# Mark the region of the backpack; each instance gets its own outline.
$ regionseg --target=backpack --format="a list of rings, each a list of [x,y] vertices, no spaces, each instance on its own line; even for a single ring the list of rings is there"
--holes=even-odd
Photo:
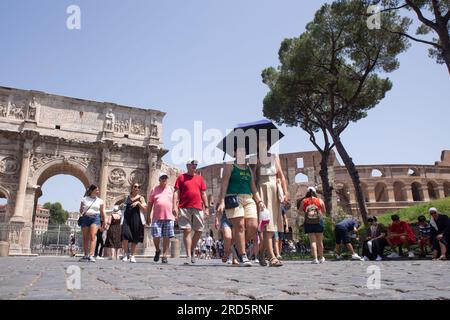
[[[319,208],[314,204],[311,204],[307,206],[305,210],[305,224],[319,224],[320,222],[321,216]]]

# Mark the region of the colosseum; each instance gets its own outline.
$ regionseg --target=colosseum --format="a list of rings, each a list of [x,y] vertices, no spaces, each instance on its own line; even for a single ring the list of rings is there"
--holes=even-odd
[[[441,159],[433,165],[405,164],[377,165],[356,165],[359,174],[369,215],[378,215],[391,211],[415,205],[419,203],[450,196],[450,150],[444,150],[441,154]],[[321,155],[316,151],[280,154],[281,165],[286,178],[291,198],[291,209],[288,213],[289,222],[290,226],[299,224],[299,218],[295,208],[295,201],[304,195],[308,186],[315,186],[320,194],[321,180],[319,175]],[[331,214],[336,215],[340,210],[350,214],[358,214],[358,208],[353,185],[345,167],[341,165],[333,152],[330,160],[329,173],[331,186],[333,187],[333,207],[336,211]],[[222,168],[222,164],[216,164],[198,169],[200,173],[204,178],[208,187],[208,195],[211,207],[217,202],[220,190]]]

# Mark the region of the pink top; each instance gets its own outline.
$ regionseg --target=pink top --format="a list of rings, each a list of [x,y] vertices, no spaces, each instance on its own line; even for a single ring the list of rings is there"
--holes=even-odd
[[[174,192],[173,187],[167,186],[163,188],[159,186],[154,187],[150,193],[149,197],[149,201],[153,203],[153,216],[152,221],[161,220],[176,220],[172,213],[173,203],[173,194]]]

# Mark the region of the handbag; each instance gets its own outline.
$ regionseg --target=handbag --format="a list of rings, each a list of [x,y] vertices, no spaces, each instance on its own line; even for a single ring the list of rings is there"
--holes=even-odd
[[[77,223],[79,227],[80,226],[81,228],[82,223],[82,219],[83,217],[87,212],[93,204],[97,199],[94,199],[94,200],[85,211],[78,219]]]
[[[225,209],[233,209],[239,206],[239,202],[238,197],[237,195],[227,195],[229,196],[225,196],[224,200],[225,204]]]

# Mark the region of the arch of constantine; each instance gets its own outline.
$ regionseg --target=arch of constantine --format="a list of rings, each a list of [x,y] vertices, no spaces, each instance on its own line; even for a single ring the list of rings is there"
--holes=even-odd
[[[168,171],[172,179],[176,176],[175,169],[170,168],[162,162],[162,158],[168,151],[164,149],[162,138],[162,123],[165,113],[155,110],[128,107],[106,102],[98,102],[54,95],[36,91],[31,91],[0,87],[0,197],[6,198],[7,203],[5,211],[1,213],[0,221],[8,226],[9,254],[30,254],[30,245],[33,223],[33,215],[38,199],[42,195],[41,186],[51,177],[60,174],[67,174],[76,177],[87,187],[91,184],[97,184],[108,209],[121,200],[129,193],[131,184],[140,183],[146,192],[157,183],[160,170]],[[144,250],[149,249],[151,245],[149,239],[144,246]],[[73,195],[81,199],[82,195]]]

